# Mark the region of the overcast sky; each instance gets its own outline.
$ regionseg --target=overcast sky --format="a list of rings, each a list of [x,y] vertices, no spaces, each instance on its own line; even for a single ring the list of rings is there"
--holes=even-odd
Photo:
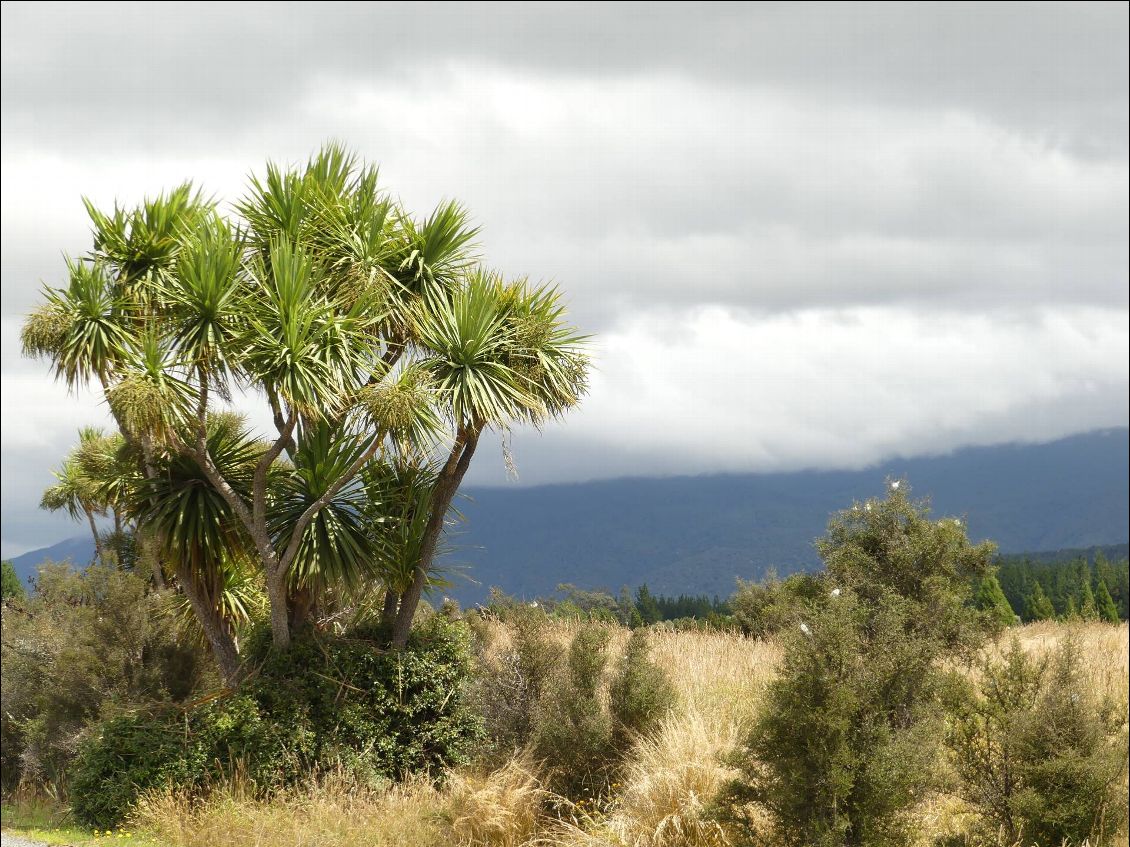
[[[234,199],[267,159],[296,162],[333,137],[380,165],[385,186],[420,213],[447,196],[465,201],[481,226],[485,259],[506,272],[557,281],[568,294],[574,319],[596,335],[592,394],[565,425],[513,437],[522,484],[624,475],[857,467],[888,457],[942,453],[964,445],[1043,440],[1128,422],[1128,5],[639,5],[39,4],[4,2],[2,65],[2,549],[6,556],[80,533],[82,528],[36,510],[37,499],[80,424],[106,420],[99,396],[68,394],[19,352],[18,329],[42,282],[62,282],[63,256],[89,250],[89,229],[80,200],[133,202],[190,177],[221,198]],[[471,481],[505,482],[498,440],[481,447]]]

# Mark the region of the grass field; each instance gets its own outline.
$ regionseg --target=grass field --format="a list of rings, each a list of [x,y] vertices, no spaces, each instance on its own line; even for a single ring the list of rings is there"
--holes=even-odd
[[[702,814],[719,788],[733,774],[720,759],[736,745],[756,712],[766,683],[772,678],[780,654],[775,644],[717,632],[676,632],[657,630],[652,638],[653,655],[679,688],[680,704],[652,736],[642,739],[635,748],[614,795],[598,814],[575,806],[562,817],[546,815],[547,798],[533,764],[518,758],[490,774],[470,770],[453,774],[441,790],[420,780],[378,794],[330,779],[263,803],[249,798],[235,788],[201,801],[170,795],[147,797],[128,827],[171,847],[323,847],[431,847],[448,844],[466,847],[512,847],[540,845],[567,847],[713,847],[730,843],[729,834]],[[1034,653],[1049,652],[1068,631],[1077,631],[1083,644],[1089,676],[1095,689],[1121,699],[1125,711],[1130,655],[1127,626],[1040,623],[1015,630],[1025,648]],[[960,834],[968,824],[969,812],[953,797],[930,797],[916,813],[923,846],[942,834]],[[561,625],[561,639],[568,637],[568,626]],[[1114,847],[1128,844],[1124,834]],[[500,644],[508,633],[497,631]]]

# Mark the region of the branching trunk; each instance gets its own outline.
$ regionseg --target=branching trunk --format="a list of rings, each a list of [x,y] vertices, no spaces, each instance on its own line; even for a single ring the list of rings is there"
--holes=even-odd
[[[482,427],[476,427],[468,431],[461,432],[437,481],[430,505],[430,513],[421,546],[420,557],[415,569],[411,584],[401,597],[391,641],[392,648],[401,649],[406,646],[413,619],[427,581],[428,576],[451,503],[468,468],[476,447]]]

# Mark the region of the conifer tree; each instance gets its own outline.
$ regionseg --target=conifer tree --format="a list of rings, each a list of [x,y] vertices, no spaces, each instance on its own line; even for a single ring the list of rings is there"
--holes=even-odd
[[[974,605],[980,610],[986,613],[1001,626],[1009,626],[1016,622],[1017,616],[1004,594],[995,574],[989,574],[980,581],[974,599]]]
[[[1090,584],[1090,580],[1084,580],[1080,586],[1079,599],[1079,613],[1081,618],[1086,621],[1093,621],[1098,620],[1098,612],[1095,597]]]
[[[1061,616],[1062,620],[1069,621],[1076,621],[1080,619],[1079,610],[1074,596],[1069,595],[1065,607],[1063,614]]]
[[[652,624],[658,622],[661,618],[661,613],[654,597],[651,593],[646,583],[644,583],[638,588],[636,606],[643,624]]]
[[[1116,606],[1105,581],[1100,579],[1098,583],[1098,588],[1095,594],[1095,602],[1098,618],[1099,620],[1110,623],[1119,623],[1119,616],[1117,606]]]
[[[1032,589],[1025,599],[1024,612],[1025,621],[1054,620],[1056,616],[1055,608],[1038,581],[1034,581]]]

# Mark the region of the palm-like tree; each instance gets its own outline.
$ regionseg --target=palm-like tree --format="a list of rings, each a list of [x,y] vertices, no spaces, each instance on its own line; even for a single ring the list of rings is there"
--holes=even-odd
[[[52,512],[63,511],[76,521],[86,517],[95,546],[96,558],[101,560],[104,551],[102,541],[95,518],[106,513],[106,501],[101,495],[96,477],[92,475],[89,462],[84,461],[84,449],[89,450],[93,442],[101,437],[101,431],[91,428],[80,429],[80,443],[64,460],[60,469],[52,472],[57,482],[45,490],[41,498],[40,507]]]
[[[238,626],[247,622],[254,603],[250,601],[248,573],[255,556],[247,534],[194,456],[187,452],[164,452],[153,476],[139,480],[132,499],[132,510],[139,523],[147,527],[157,541],[158,553],[174,564],[179,585],[187,588],[185,595],[213,651],[224,678],[231,683],[237,676],[239,662],[235,637]],[[241,418],[231,415],[218,415],[207,419],[206,441],[210,457],[230,485],[243,492],[248,491],[262,446],[246,429]]]
[[[383,581],[394,644],[403,645],[422,592],[428,584],[451,503],[484,431],[557,417],[576,403],[585,388],[584,340],[566,325],[558,292],[480,270],[475,247],[476,230],[462,207],[446,201],[422,220],[412,217],[379,189],[377,173],[338,145],[328,145],[301,168],[270,165],[236,207],[240,221],[228,222],[188,184],[130,210],[103,214],[88,205],[95,228],[94,251],[71,267],[68,288],[48,291],[45,304],[24,324],[24,351],[49,358],[56,373],[70,384],[98,379],[144,477],[139,518],[158,528],[165,550],[178,557],[181,582],[200,616],[216,611],[214,578],[226,556],[247,557],[263,575],[275,645],[286,647],[292,626],[309,616],[317,594],[333,586]],[[237,390],[257,392],[268,402],[275,430],[264,440],[246,440],[234,465],[213,432],[215,413]],[[162,486],[190,466],[197,507],[208,506],[225,531],[197,538],[199,549],[184,543]],[[372,481],[396,477],[403,485],[383,488]],[[229,648],[212,643],[219,657]]]

